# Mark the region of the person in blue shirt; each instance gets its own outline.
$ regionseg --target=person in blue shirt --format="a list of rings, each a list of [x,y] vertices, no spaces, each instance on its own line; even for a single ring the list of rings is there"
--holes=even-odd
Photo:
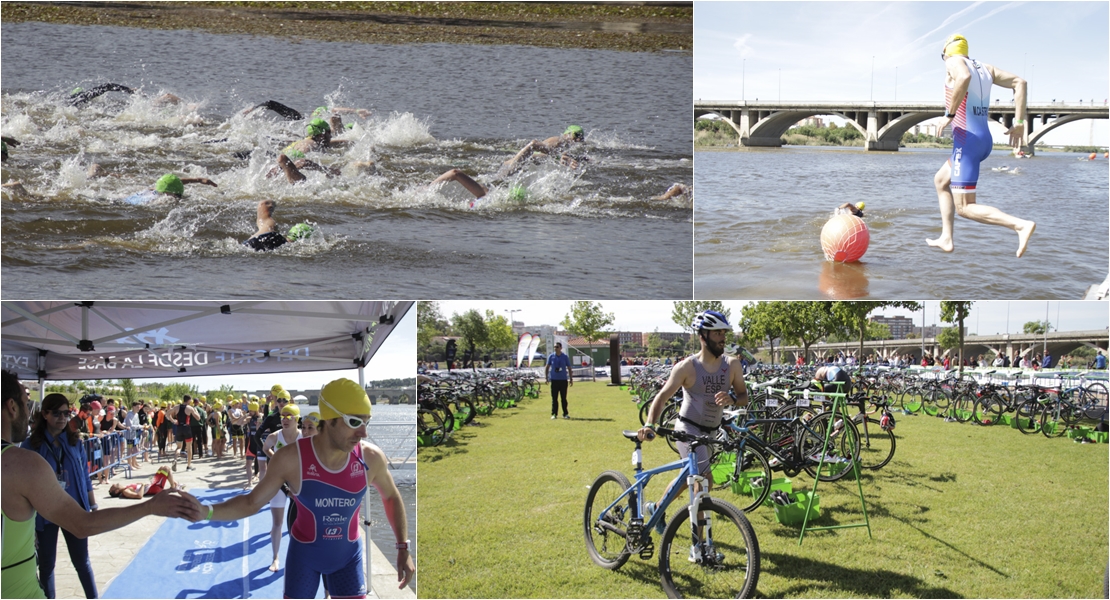
[[[555,352],[546,360],[545,373],[545,379],[551,384],[552,404],[552,419],[557,418],[560,395],[562,402],[563,419],[569,419],[567,395],[569,386],[573,385],[573,379],[570,367],[570,361],[568,356],[562,352],[562,343],[556,342],[554,346]]]
[[[1095,358],[1095,368],[1099,370],[1105,370],[1107,367],[1107,358],[1105,354],[1100,350],[1099,350]]]
[[[68,398],[61,393],[51,393],[44,398],[41,411],[36,415],[31,435],[22,443],[22,447],[39,453],[54,471],[60,486],[86,511],[98,509],[93,493],[92,482],[85,467],[87,461],[84,447],[78,443],[80,437],[75,428],[69,427],[71,410]],[[38,553],[39,582],[43,587],[47,598],[55,598],[54,572],[58,545],[57,541],[59,526],[38,515],[36,519],[36,537]],[[62,530],[71,560],[87,598],[98,598],[98,593],[89,556],[87,538],[77,536],[66,530]]]

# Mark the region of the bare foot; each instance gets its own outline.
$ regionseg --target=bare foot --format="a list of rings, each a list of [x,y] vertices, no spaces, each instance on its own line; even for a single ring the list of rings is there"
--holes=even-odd
[[[1016,256],[1020,258],[1026,250],[1030,237],[1034,232],[1036,227],[1036,223],[1032,221],[1025,221],[1026,225],[1018,228],[1017,232],[1019,236],[1019,245]]]
[[[937,239],[926,239],[926,243],[930,246],[939,248],[945,252],[953,252],[953,244],[951,239],[943,239],[939,238]]]
[[[279,559],[274,559],[269,568],[269,571],[277,573],[279,569]]]

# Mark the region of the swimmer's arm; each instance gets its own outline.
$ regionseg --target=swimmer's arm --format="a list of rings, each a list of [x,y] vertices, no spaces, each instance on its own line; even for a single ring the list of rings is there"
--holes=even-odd
[[[216,183],[207,178],[201,177],[195,178],[180,178],[183,184],[189,184],[198,183],[214,187],[218,187]]]
[[[246,115],[259,108],[265,108],[274,111],[287,120],[294,121],[304,119],[303,115],[298,111],[273,100],[269,100],[247,109],[241,114]]]
[[[20,142],[14,138],[6,136],[0,136],[0,140],[1,140],[6,144],[12,146],[19,146]]]
[[[336,114],[356,114],[363,119],[368,118],[372,114],[370,110],[361,108],[333,107],[329,110]]]
[[[344,148],[348,147],[354,143],[352,140],[345,140],[333,139],[328,142],[328,146],[338,148]]]

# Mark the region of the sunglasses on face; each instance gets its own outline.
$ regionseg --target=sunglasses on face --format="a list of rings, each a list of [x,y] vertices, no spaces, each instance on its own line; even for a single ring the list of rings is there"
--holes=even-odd
[[[46,410],[43,411],[45,415],[52,416],[56,418],[70,418],[71,414],[69,410]]]
[[[321,397],[320,402],[332,410],[340,415],[342,421],[351,429],[357,429],[367,422],[366,420],[357,416],[345,414],[339,411],[329,403]]]

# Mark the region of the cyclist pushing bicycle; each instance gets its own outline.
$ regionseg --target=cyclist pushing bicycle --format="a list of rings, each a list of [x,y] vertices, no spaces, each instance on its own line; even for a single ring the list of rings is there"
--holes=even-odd
[[[677,363],[664,386],[653,399],[646,423],[637,433],[641,441],[653,441],[658,421],[668,400],[674,396],[681,386],[684,393],[675,430],[698,436],[712,435],[721,425],[725,406],[747,406],[749,401],[741,363],[736,357],[724,355],[726,333],[732,329],[726,318],[721,312],[707,310],[697,314],[691,324],[700,339],[700,352]],[[699,472],[704,476],[710,472],[710,449],[705,446],[698,446],[695,451]],[[681,457],[685,460],[691,447],[689,443],[678,441],[676,445]]]

